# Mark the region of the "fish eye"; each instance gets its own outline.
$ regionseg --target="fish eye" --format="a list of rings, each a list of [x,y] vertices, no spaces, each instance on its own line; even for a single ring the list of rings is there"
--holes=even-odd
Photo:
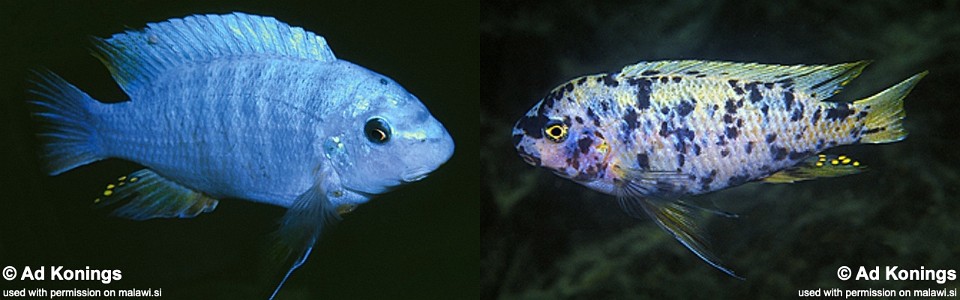
[[[386,121],[381,118],[372,118],[367,121],[364,127],[364,133],[369,141],[376,144],[383,144],[390,140],[391,134],[391,130],[389,125]]]
[[[568,129],[566,125],[560,121],[554,120],[549,120],[546,124],[544,128],[544,133],[550,140],[554,142],[559,143],[566,139],[568,133]]]

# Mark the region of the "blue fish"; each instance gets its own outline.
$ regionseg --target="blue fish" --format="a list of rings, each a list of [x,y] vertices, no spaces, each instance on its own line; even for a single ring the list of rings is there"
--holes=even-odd
[[[42,155],[49,175],[57,175],[80,166],[112,157],[137,162],[146,168],[118,178],[94,201],[97,206],[120,205],[111,214],[134,220],[157,218],[189,218],[214,210],[221,198],[238,198],[288,208],[276,234],[276,258],[292,263],[270,298],[274,296],[292,272],[305,262],[323,229],[339,221],[344,213],[397,186],[422,179],[453,156],[454,144],[450,135],[419,100],[390,78],[335,57],[323,37],[268,17],[236,13],[223,15],[198,15],[149,24],[143,29],[127,31],[105,39],[94,38],[94,55],[102,61],[130,100],[111,104],[99,102],[50,71],[36,71],[32,105],[41,124]]]

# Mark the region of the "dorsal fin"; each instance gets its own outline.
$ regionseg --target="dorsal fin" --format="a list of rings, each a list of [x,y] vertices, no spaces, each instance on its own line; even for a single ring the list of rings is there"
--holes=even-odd
[[[666,61],[644,62],[622,68],[621,75],[626,76],[697,75],[702,74],[706,76],[761,82],[790,82],[798,90],[806,92],[817,99],[825,99],[839,92],[842,87],[858,76],[871,61],[862,61],[833,65],[792,65],[788,66],[752,63],[718,62],[713,61],[684,60],[680,61]]]
[[[226,57],[249,55],[275,56],[320,61],[332,61],[336,59],[323,37],[298,27],[292,27],[273,18],[239,13],[222,15],[197,15],[148,24],[145,29],[128,31],[114,35],[108,39],[94,38],[95,50],[93,54],[105,64],[116,81],[128,95],[167,69],[185,64],[209,61]]]

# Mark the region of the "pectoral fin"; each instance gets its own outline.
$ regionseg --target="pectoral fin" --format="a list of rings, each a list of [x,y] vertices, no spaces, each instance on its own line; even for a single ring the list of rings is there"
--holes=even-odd
[[[126,176],[119,177],[117,182],[108,184],[101,196],[94,200],[95,207],[105,207],[128,201],[130,201],[114,210],[111,214],[120,217],[136,220],[144,220],[154,218],[193,218],[201,213],[212,212],[216,207],[219,201],[164,178],[148,169],[143,169]]]
[[[703,216],[705,212],[724,215],[730,217],[735,217],[735,215],[712,210],[708,210],[679,201],[672,201],[649,199],[637,197],[620,197],[619,202],[622,209],[629,215],[637,218],[642,217],[641,211],[652,217],[659,226],[672,234],[682,244],[707,263],[725,273],[739,279],[744,279],[721,264],[719,258],[709,251],[707,242],[700,227],[703,221]]]
[[[768,183],[789,183],[820,178],[837,177],[859,173],[867,168],[860,163],[844,155],[820,154],[820,155],[808,158],[796,165],[773,174],[762,180]]]
[[[329,176],[321,176],[315,185],[298,197],[282,218],[279,230],[274,234],[275,240],[272,246],[272,254],[277,261],[282,262],[281,266],[291,265],[269,298],[274,298],[292,272],[304,264],[311,252],[316,242],[324,231],[341,221],[337,208],[331,203],[330,198],[334,194],[343,192],[337,190],[335,181]]]

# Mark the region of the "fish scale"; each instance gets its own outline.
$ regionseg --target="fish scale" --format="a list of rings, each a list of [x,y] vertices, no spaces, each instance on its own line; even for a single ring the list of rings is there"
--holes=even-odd
[[[759,180],[780,183],[853,174],[864,168],[859,163],[843,156],[816,155],[834,146],[864,143],[889,143],[905,139],[903,98],[927,72],[918,74],[873,96],[850,103],[824,102],[861,73],[869,62],[863,61],[837,65],[789,66],[700,61],[639,62],[618,72],[578,77],[554,89],[519,120],[513,130],[513,141],[521,157],[529,164],[549,169],[559,175],[598,191],[617,196],[623,211],[634,217],[652,216],[659,226],[670,232],[685,246],[711,265],[733,276],[705,246],[696,223],[698,208],[681,201],[678,197],[702,194]]]

